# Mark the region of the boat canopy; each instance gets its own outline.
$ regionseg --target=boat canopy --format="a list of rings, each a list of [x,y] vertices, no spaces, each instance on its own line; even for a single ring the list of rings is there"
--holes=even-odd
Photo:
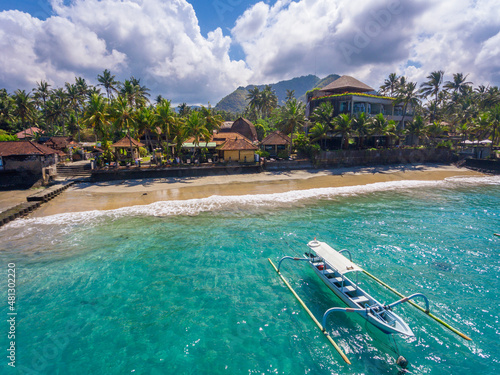
[[[324,242],[313,240],[308,243],[308,247],[316,253],[320,257],[330,266],[336,269],[340,274],[344,274],[349,272],[358,271],[364,271],[360,267],[355,264]]]

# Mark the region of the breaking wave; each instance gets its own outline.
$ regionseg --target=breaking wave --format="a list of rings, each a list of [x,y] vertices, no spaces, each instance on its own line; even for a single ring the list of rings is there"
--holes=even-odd
[[[365,185],[297,190],[282,193],[227,196],[214,195],[206,198],[183,200],[161,201],[146,205],[133,206],[103,211],[96,210],[92,211],[59,214],[45,217],[22,219],[11,222],[5,227],[22,227],[33,224],[59,225],[64,224],[76,225],[87,223],[95,223],[103,219],[115,219],[127,216],[152,216],[159,217],[185,215],[197,215],[204,212],[231,211],[239,210],[243,211],[262,208],[267,209],[289,207],[295,204],[305,204],[322,199],[334,199],[338,197],[362,195],[376,192],[415,189],[428,187],[445,188],[454,188],[472,185],[500,185],[500,176],[491,176],[487,177],[454,177],[439,181],[406,180],[374,183]]]

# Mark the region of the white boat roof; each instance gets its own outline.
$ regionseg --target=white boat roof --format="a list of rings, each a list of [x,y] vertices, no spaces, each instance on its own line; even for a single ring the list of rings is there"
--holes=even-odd
[[[308,247],[316,253],[320,257],[329,265],[337,270],[340,274],[344,274],[349,272],[358,271],[363,271],[363,269],[358,266],[324,242],[313,240],[308,243]]]

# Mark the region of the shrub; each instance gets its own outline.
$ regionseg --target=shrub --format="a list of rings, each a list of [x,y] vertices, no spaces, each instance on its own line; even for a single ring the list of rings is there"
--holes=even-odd
[[[277,157],[280,159],[288,159],[289,156],[288,151],[284,150],[282,150],[278,152]]]
[[[142,158],[143,157],[147,156],[148,152],[146,148],[142,147],[139,147],[139,154]]]

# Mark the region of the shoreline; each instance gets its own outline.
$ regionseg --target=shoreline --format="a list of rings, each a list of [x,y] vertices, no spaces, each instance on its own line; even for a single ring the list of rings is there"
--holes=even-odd
[[[43,217],[62,213],[98,210],[108,210],[139,205],[145,205],[160,201],[184,200],[204,198],[216,195],[221,196],[233,196],[280,193],[297,190],[306,190],[316,188],[354,186],[370,184],[380,182],[411,180],[443,180],[449,177],[459,176],[482,177],[486,174],[453,166],[432,164],[433,165],[406,165],[345,168],[322,170],[302,170],[267,172],[252,174],[198,177],[146,179],[75,184],[58,197],[41,206],[38,210],[31,214],[30,217]]]

